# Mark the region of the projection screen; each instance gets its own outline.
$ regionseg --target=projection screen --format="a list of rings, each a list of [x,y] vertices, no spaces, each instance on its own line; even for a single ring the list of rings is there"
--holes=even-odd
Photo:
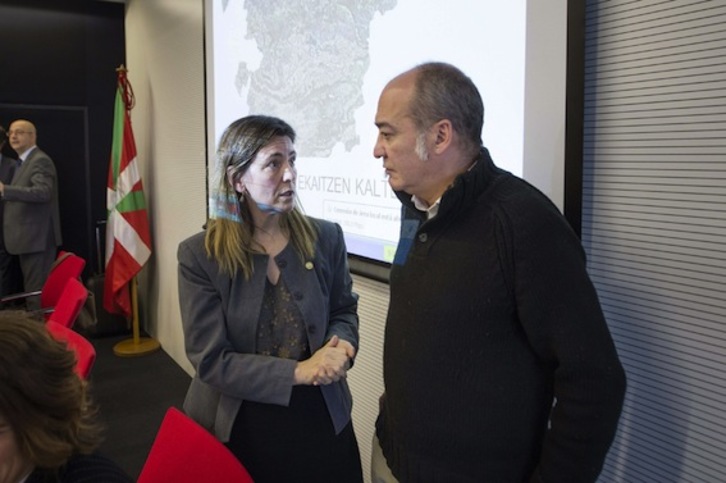
[[[497,165],[529,180],[545,192],[562,210],[566,50],[566,1],[486,0],[357,0],[276,1],[264,0],[205,0],[208,170],[214,170],[216,143],[226,125],[247,114],[266,114],[281,117],[297,130],[298,174],[297,189],[302,208],[309,215],[335,221],[343,227],[349,254],[385,265],[392,260],[398,240],[400,204],[386,182],[381,161],[372,155],[377,133],[374,120],[379,92],[392,77],[424,61],[445,61],[460,67],[477,84],[486,106],[482,139]]]

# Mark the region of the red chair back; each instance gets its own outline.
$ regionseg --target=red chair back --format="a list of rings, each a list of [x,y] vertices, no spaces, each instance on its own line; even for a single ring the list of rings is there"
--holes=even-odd
[[[49,332],[55,339],[66,343],[69,349],[75,352],[77,361],[76,364],[76,372],[82,379],[88,379],[92,368],[96,358],[96,352],[94,347],[91,342],[81,335],[73,330],[51,320],[46,322],[46,327]]]
[[[53,267],[49,273],[47,278],[42,288],[40,296],[40,304],[41,308],[51,308],[56,306],[65,287],[66,281],[71,278],[79,280],[86,263],[84,259],[70,252],[60,252]]]
[[[139,477],[136,483],[182,483],[219,482],[252,483],[252,478],[236,457],[215,437],[178,409],[171,407],[167,411]]]
[[[84,259],[70,252],[66,252],[62,251],[55,260],[41,290],[35,291],[29,291],[7,295],[0,298],[0,305],[5,306],[3,305],[27,301],[29,297],[39,296],[40,311],[44,314],[46,321],[60,298],[61,294],[65,287],[66,281],[70,278],[80,279],[81,275],[86,263]]]
[[[61,295],[56,303],[55,308],[52,312],[48,314],[48,319],[66,327],[71,328],[76,320],[88,296],[88,290],[77,278],[70,278],[65,281],[65,286]]]

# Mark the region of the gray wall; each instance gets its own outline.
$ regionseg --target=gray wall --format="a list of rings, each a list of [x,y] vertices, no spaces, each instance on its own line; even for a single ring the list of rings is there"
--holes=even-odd
[[[619,430],[600,481],[714,482],[726,481],[726,240],[726,52],[726,1],[681,0],[666,2],[587,1],[583,214],[583,241],[589,256],[589,267],[628,376],[628,389]]]

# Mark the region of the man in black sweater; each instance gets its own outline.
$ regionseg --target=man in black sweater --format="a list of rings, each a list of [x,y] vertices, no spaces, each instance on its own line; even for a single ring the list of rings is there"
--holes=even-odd
[[[384,388],[373,446],[372,476],[374,482],[595,482],[615,433],[625,391],[625,376],[588,272],[580,241],[552,201],[529,183],[496,167],[481,142],[483,104],[476,86],[459,69],[447,64],[428,62],[398,76],[386,86],[379,100],[376,123],[380,131],[373,154],[382,161],[391,186],[403,204],[401,237],[390,274],[390,300],[384,344]]]

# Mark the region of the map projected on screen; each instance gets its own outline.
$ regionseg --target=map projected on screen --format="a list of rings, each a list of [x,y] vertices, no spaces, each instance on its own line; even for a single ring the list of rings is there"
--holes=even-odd
[[[349,253],[384,262],[391,262],[399,235],[400,205],[385,179],[381,161],[372,155],[377,133],[374,121],[379,93],[392,77],[424,61],[446,61],[458,66],[475,81],[484,99],[485,117],[483,139],[498,166],[522,175],[526,0],[453,0],[445,2],[426,0],[210,0],[207,5],[207,65],[209,132],[213,151],[224,128],[236,119],[249,114],[265,114],[281,117],[297,130],[298,172],[297,191],[305,213],[337,222],[343,227]]]

